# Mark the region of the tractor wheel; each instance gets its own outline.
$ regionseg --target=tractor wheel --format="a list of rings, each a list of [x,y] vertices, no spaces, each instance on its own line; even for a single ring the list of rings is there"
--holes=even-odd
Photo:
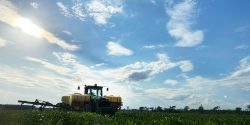
[[[85,112],[92,112],[92,108],[91,104],[86,104],[85,107]]]

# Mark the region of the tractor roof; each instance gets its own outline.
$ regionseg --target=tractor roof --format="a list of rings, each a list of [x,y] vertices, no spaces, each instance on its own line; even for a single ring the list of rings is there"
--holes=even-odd
[[[89,89],[94,88],[99,88],[100,89],[104,87],[102,86],[97,86],[97,84],[93,85],[85,85],[85,88],[91,88]]]

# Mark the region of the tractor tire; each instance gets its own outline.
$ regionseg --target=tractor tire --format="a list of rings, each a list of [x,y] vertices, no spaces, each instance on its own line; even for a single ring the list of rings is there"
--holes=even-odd
[[[84,110],[85,108],[85,112],[92,112],[92,108],[91,104],[86,104]]]

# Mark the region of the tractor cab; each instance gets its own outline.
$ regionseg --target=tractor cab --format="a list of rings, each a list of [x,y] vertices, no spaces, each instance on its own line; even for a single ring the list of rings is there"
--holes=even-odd
[[[103,95],[102,87],[103,88],[102,86],[97,86],[97,84],[93,85],[95,86],[89,86],[91,85],[86,86],[85,84],[85,87],[84,94],[90,95],[91,96],[102,97]]]

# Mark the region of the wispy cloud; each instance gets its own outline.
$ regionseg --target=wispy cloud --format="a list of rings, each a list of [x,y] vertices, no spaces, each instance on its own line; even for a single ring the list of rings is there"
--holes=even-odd
[[[53,54],[59,61],[65,65],[72,64],[78,62],[76,60],[76,56],[67,52],[62,52],[64,53],[58,52],[53,52]]]
[[[240,64],[236,69],[236,71],[232,73],[230,77],[236,77],[250,75],[250,56],[246,56],[248,57],[244,57],[244,58],[240,60]]]
[[[160,88],[156,88],[146,89],[145,92],[150,98],[150,96],[155,97],[160,96],[164,98],[166,100],[171,100],[176,99],[180,101],[182,101],[177,105],[181,105],[182,102],[191,106],[196,106],[202,104],[205,106],[214,106],[218,104],[218,102],[224,103],[226,106],[226,100],[224,100],[225,96],[229,98],[226,94],[227,93],[232,91],[230,90],[235,90],[247,93],[249,94],[250,89],[249,85],[250,75],[250,57],[248,56],[246,57],[245,57],[239,61],[239,65],[231,74],[219,79],[211,79],[200,76],[186,77],[184,79],[183,84],[178,84],[181,85],[177,88],[175,88],[171,89],[166,87]],[[175,80],[169,79],[168,78],[165,82],[166,84],[170,84],[182,83]],[[220,96],[224,99],[214,99],[213,95],[216,95],[216,97]],[[239,102],[234,102],[234,103],[227,105],[230,106],[234,106]],[[219,93],[222,91],[223,89],[223,93]],[[166,96],[166,95],[171,95],[167,97]],[[171,94],[169,93],[167,92],[171,92]],[[227,91],[224,90],[226,89]]]
[[[192,71],[194,67],[192,63],[188,60],[182,60],[184,61],[179,61],[178,63],[180,67],[180,68],[182,71],[183,72],[187,72]]]
[[[155,49],[164,48],[168,46],[166,45],[158,44],[160,45],[147,45],[143,46],[143,48],[150,49]]]
[[[167,0],[165,6],[166,12],[170,19],[167,24],[167,28],[168,32],[170,35],[171,36],[177,40],[176,46],[181,47],[192,47],[202,43],[204,36],[204,34],[202,30],[194,30],[192,27],[195,21],[194,19],[197,14],[196,5],[196,0],[182,0],[182,1],[178,3],[174,3],[177,2],[172,0]]]
[[[175,88],[159,87],[147,89],[139,88],[131,84],[126,84],[126,86],[123,86],[124,83],[140,83],[141,81],[150,80],[160,73],[167,71],[172,68],[179,67],[183,64],[183,60],[175,62],[171,61],[169,57],[165,54],[157,54],[158,60],[150,62],[138,62],[113,69],[101,70],[96,70],[84,65],[77,61],[77,58],[73,55],[69,53],[58,53],[54,52],[53,55],[62,63],[68,63],[68,65],[59,66],[51,63],[45,60],[40,59],[32,57],[26,57],[27,60],[40,64],[49,71],[56,72],[57,75],[52,76],[48,75],[37,75],[34,77],[30,77],[30,75],[26,73],[21,71],[5,68],[1,65],[0,72],[0,81],[10,82],[19,86],[31,87],[38,86],[46,87],[51,86],[47,83],[53,83],[53,85],[61,89],[70,88],[69,85],[70,79],[76,76],[79,76],[83,83],[104,82],[113,89],[112,93],[113,93],[123,96],[126,104],[136,104],[129,101],[142,93],[145,99],[157,98],[157,100],[162,100],[171,101],[171,103],[180,106],[184,104],[192,106],[196,106],[202,104],[205,106],[213,106],[219,103],[224,101],[222,100],[217,100],[212,98],[216,91],[226,87],[235,89],[239,88],[245,91],[250,91],[250,89],[248,85],[250,70],[248,70],[250,66],[250,58],[246,57],[240,60],[240,64],[230,75],[225,77],[221,79],[210,79],[199,76],[185,77],[183,82],[175,81],[177,80],[167,79],[164,84],[174,85],[179,84],[177,85],[181,87]],[[61,75],[67,75],[71,77],[69,78],[65,78]],[[224,98],[225,94],[224,92],[220,97]],[[62,74],[57,73],[60,71]],[[189,71],[188,69],[183,71]],[[120,89],[123,88],[124,90]],[[127,96],[125,95],[130,94]]]
[[[70,36],[71,35],[73,34],[69,31],[65,30],[64,30],[62,32]]]
[[[164,84],[170,85],[174,86],[174,85],[178,84],[178,81],[172,79],[168,79],[164,81]]]
[[[178,67],[181,69],[183,68],[183,61],[175,62],[171,61],[167,55],[165,54],[158,54],[156,55],[158,59],[157,61],[147,62],[137,62],[115,69],[108,70],[104,70],[102,73],[103,75],[113,79],[115,79],[115,81],[120,81],[136,83],[143,81],[147,81],[152,79],[158,74],[173,68]],[[185,72],[191,71],[190,67],[186,69],[182,71]]]
[[[179,89],[163,88],[156,88],[152,89],[148,89],[144,91],[146,95],[150,97],[155,98],[158,100],[160,98],[168,100],[182,101],[188,97],[189,96],[190,96],[188,92],[185,90],[181,88],[182,89],[177,88]]]
[[[56,3],[60,10],[63,15],[67,17],[74,17],[76,19],[80,19],[78,20],[84,21],[86,16],[87,16],[84,11],[85,11],[84,6],[84,4],[79,0],[74,0],[72,1],[72,5],[70,8],[69,6],[62,3],[63,2],[58,2]]]
[[[24,59],[28,59],[27,60],[41,64],[43,66],[45,67],[43,68],[46,68],[55,72],[62,75],[67,76],[68,76],[71,71],[72,70],[66,67],[56,65],[40,59],[32,57],[27,57]]]
[[[249,46],[245,44],[242,44],[237,46],[233,49],[239,50],[239,49],[243,50],[241,49],[247,49]]]
[[[0,37],[0,48],[6,46],[6,42],[7,44],[6,40]]]
[[[35,24],[30,20],[21,16],[17,11],[15,7],[16,6],[13,6],[11,2],[5,0],[1,0],[0,3],[0,9],[1,7],[0,16],[0,21],[1,21],[5,23],[14,27],[19,28],[24,32],[30,35],[40,38],[40,37],[43,38],[47,39],[48,42],[51,43],[55,44],[65,49],[70,50],[76,50],[78,47],[75,45],[68,44],[67,42],[57,37],[53,34],[49,32]]]
[[[247,25],[243,25],[237,28],[236,28],[235,32],[238,33],[242,33],[247,31],[250,30],[250,25],[249,24]]]
[[[31,2],[30,5],[34,8],[36,9],[39,8],[39,3],[37,2]]]
[[[13,84],[16,86],[24,88],[37,87],[37,86],[45,88],[50,88],[56,86],[61,89],[59,86],[67,86],[70,79],[65,78],[56,76],[57,75],[42,73],[36,74],[34,73],[30,74],[30,72],[27,72],[24,70],[19,69],[11,67],[5,65],[1,65],[0,70],[0,79],[1,83],[6,84]]]
[[[97,64],[96,64],[92,66],[89,67],[91,68],[97,68],[108,64],[104,63],[99,63]]]
[[[129,56],[133,54],[133,51],[127,48],[126,48],[118,43],[117,42],[109,41],[106,46],[108,54],[110,55],[119,56]]]
[[[96,24],[103,25],[107,24],[107,20],[112,17],[112,15],[117,13],[121,13],[123,9],[123,6],[120,0],[94,0],[87,3],[87,9],[88,15],[94,19],[96,23]]]
[[[151,3],[155,5],[156,5],[156,0],[150,0]]]
[[[67,6],[65,5],[61,2],[58,2],[56,3],[59,8],[61,12],[64,16],[69,17],[73,16]]]
[[[73,6],[71,8],[73,13],[76,19],[77,17],[78,19],[83,21],[86,16],[86,14],[84,12],[84,4],[79,0],[73,0]]]
[[[121,13],[123,9],[123,4],[121,0],[93,0],[85,2],[83,2],[79,0],[72,0],[72,4],[73,5],[69,6],[66,5],[61,2],[57,2],[57,5],[61,11],[62,14],[67,17],[73,17],[82,21],[84,21],[86,17],[93,18],[94,22],[98,25],[104,25],[108,24],[108,20],[115,14]],[[114,25],[113,23],[112,26]]]

